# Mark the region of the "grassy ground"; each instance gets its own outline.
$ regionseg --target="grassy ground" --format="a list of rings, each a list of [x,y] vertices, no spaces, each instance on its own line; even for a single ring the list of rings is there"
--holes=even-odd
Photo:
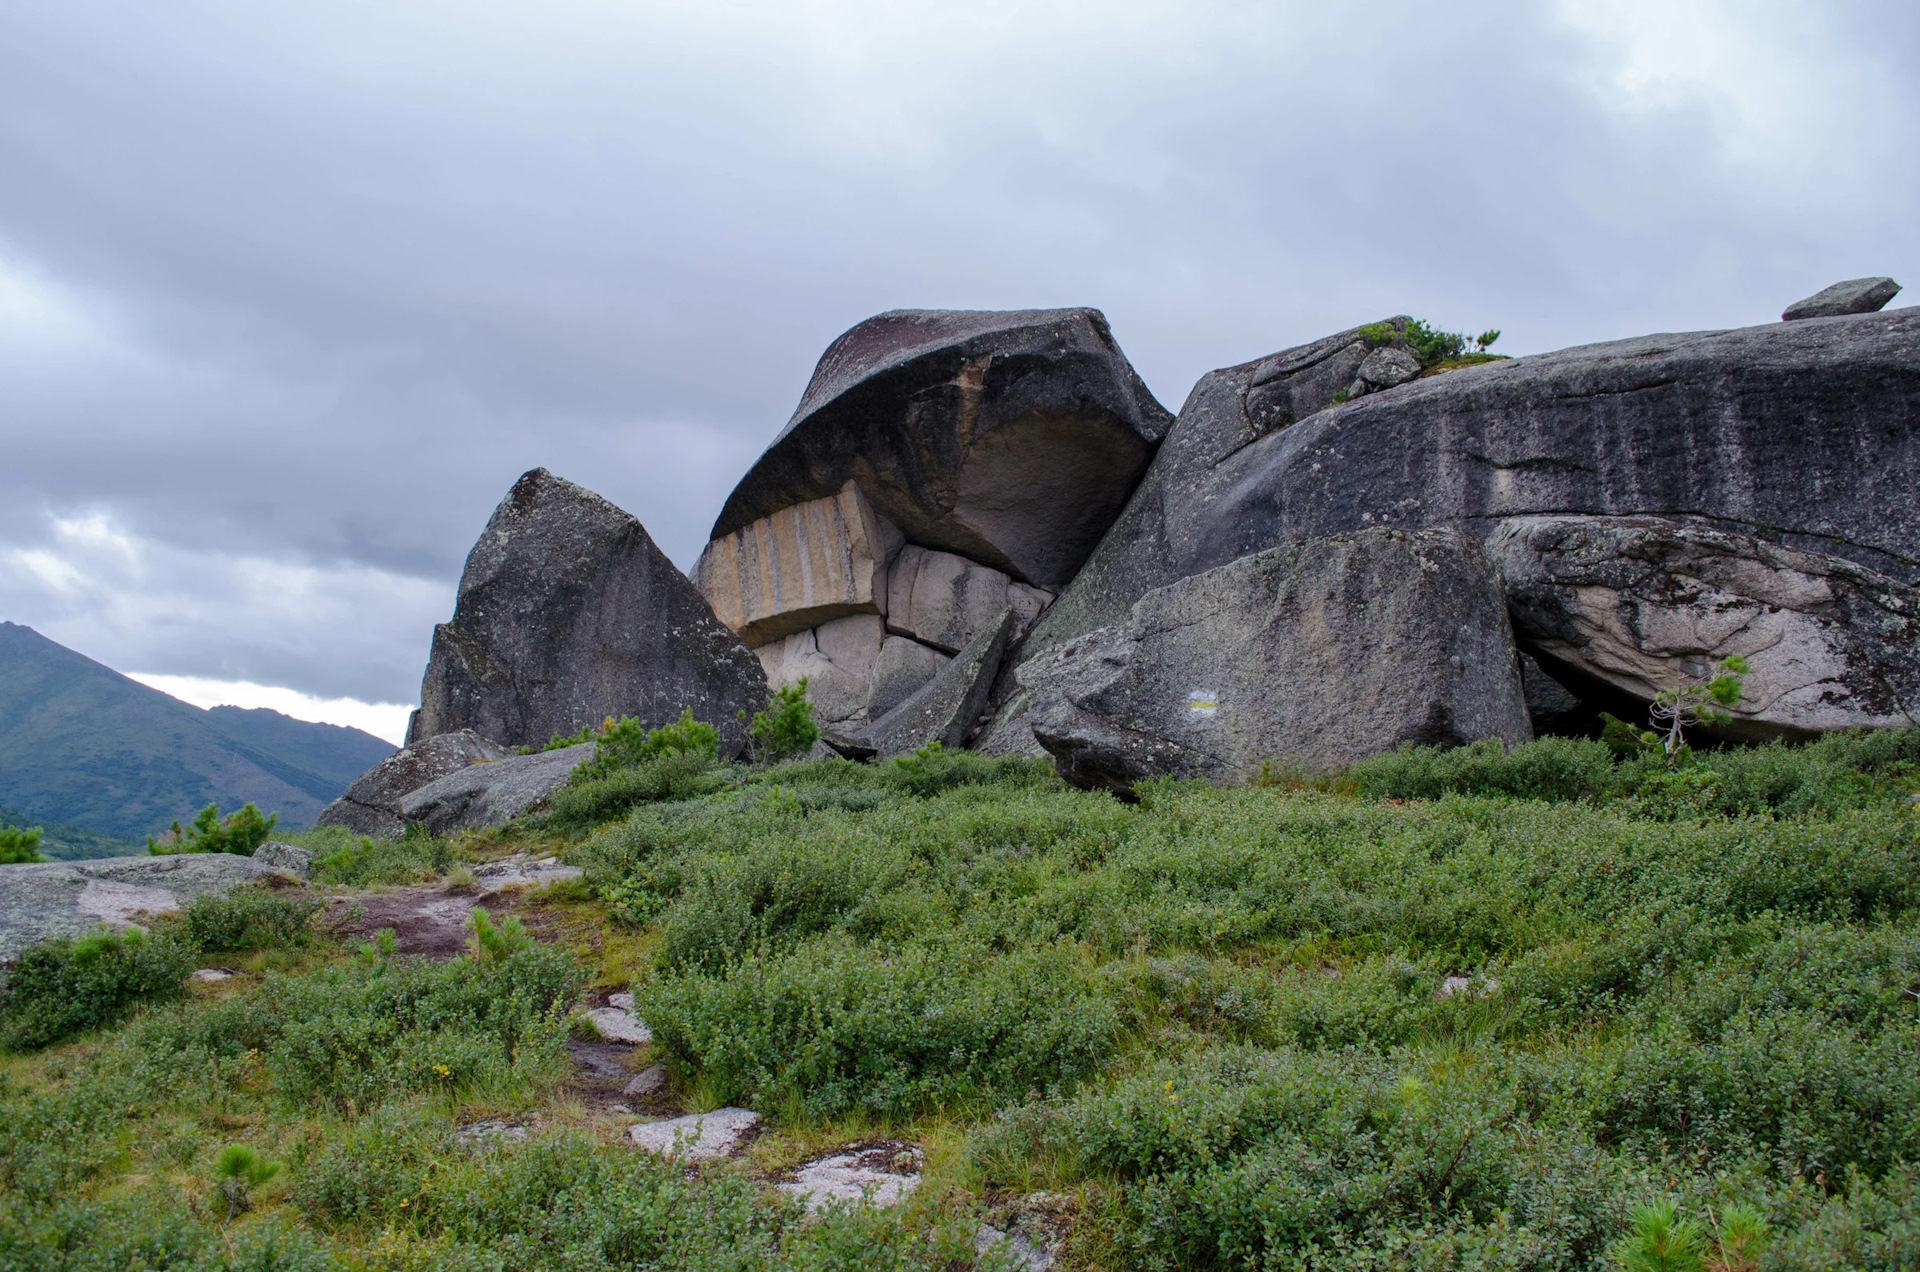
[[[1131,804],[1062,787],[1042,765],[953,754],[872,767],[827,760],[747,772],[670,759],[570,791],[545,821],[461,840],[316,838],[318,888],[363,891],[441,880],[518,848],[557,849],[587,873],[513,903],[538,942],[439,964],[327,938],[298,892],[256,892],[200,906],[135,946],[56,952],[7,983],[6,1029],[16,1051],[0,1064],[0,1268],[534,1268],[985,1267],[972,1242],[982,1219],[1058,1244],[1061,1264],[1078,1268],[1915,1267],[1920,1245],[1920,844],[1920,730],[1705,755],[1687,772],[1570,741],[1384,756],[1329,781],[1276,775],[1244,789],[1162,782]],[[584,1097],[565,1057],[572,1010],[628,986],[656,1038],[631,1063],[665,1062],[673,1081],[657,1112],[745,1104],[770,1128],[739,1159],[691,1171],[626,1147],[624,1117]],[[805,1220],[768,1182],[818,1152],[877,1138],[915,1143],[926,1155],[926,1182],[908,1205]],[[464,1147],[456,1130],[489,1120],[533,1127],[525,1144]],[[173,990],[184,967],[233,966],[232,980]],[[1665,1266],[1620,1245],[1639,1222],[1639,1244],[1679,1247]],[[232,1165],[231,1145],[255,1149],[257,1182]]]

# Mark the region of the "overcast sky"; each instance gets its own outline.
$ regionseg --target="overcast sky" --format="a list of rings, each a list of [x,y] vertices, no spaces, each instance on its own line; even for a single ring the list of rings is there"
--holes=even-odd
[[[9,0],[0,10],[0,613],[115,667],[213,702],[278,689],[280,706],[392,728],[398,716],[315,699],[409,705],[468,547],[517,474],[542,464],[632,510],[681,566],[691,565],[730,486],[786,420],[821,349],[844,328],[886,308],[1097,305],[1156,394],[1175,410],[1199,374],[1356,323],[1405,311],[1451,329],[1502,328],[1501,351],[1521,354],[1625,335],[1754,324],[1830,281],[1873,273],[1920,280],[1920,5],[1891,3],[1646,0],[1511,3],[854,3],[576,3]]]

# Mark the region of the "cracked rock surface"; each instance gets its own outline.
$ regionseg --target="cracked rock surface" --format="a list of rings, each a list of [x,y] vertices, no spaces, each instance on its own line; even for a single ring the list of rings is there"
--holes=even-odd
[[[1709,668],[1730,655],[1744,655],[1750,667],[1729,724],[1708,726],[1708,731],[1739,740],[1804,737],[1841,728],[1901,726],[1920,718],[1920,590],[1838,557],[1663,518],[1535,517],[1504,520],[1487,545],[1502,575],[1520,640],[1553,672],[1577,682],[1595,682],[1644,704],[1662,690],[1710,678]]]
[[[1264,763],[1322,772],[1402,744],[1457,745],[1486,737],[1521,743],[1532,735],[1505,603],[1487,556],[1473,538],[1457,530],[1374,530],[1265,551],[1152,592],[1134,606],[1128,620],[1050,652],[1020,669],[1019,684],[1034,695],[1032,732],[1053,756],[1062,776],[1076,785],[1125,791],[1142,778],[1164,774],[1241,782]]]
[[[1374,527],[1456,527],[1483,539],[1507,518],[1532,515],[1662,516],[1839,557],[1911,586],[1920,580],[1920,395],[1920,307],[1719,331],[1655,335],[1464,367],[1332,405],[1331,395],[1351,382],[1366,351],[1352,332],[1210,374],[1197,383],[1141,484],[1079,574],[1014,652],[1018,664],[1124,619],[1133,603],[1154,589],[1274,546]],[[987,749],[1018,749],[1024,744],[1010,680],[995,691],[1002,721]]]

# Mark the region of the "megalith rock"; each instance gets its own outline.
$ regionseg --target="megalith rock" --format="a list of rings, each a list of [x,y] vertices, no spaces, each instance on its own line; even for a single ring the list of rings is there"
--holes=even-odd
[[[1378,350],[1395,348],[1409,320],[1400,317],[1351,329],[1244,364],[1210,373],[1194,386],[1141,483],[1090,559],[1032,630],[1015,655],[1021,661],[1057,643],[1123,620],[1134,602],[1149,591],[1233,558],[1229,555],[1198,566],[1183,551],[1221,494],[1216,470],[1260,440],[1284,433],[1349,395],[1363,365]],[[1285,541],[1248,541],[1241,556]]]
[[[1330,388],[1365,356],[1351,332],[1201,378],[1138,489],[1081,572],[1022,642],[1016,663],[1121,619],[1145,592],[1272,546],[1375,527],[1456,526],[1484,539],[1506,517],[1547,514],[1663,515],[1843,558],[1906,584],[1920,578],[1920,375],[1920,308],[1713,332],[1649,336],[1460,368],[1333,404]]]
[[[356,779],[341,796],[324,808],[316,822],[316,827],[343,825],[356,833],[384,838],[397,838],[405,828],[400,809],[405,796],[439,778],[480,761],[502,759],[512,753],[468,729],[424,739],[393,754]]]
[[[892,311],[867,320],[836,339],[822,357],[791,421],[733,491],[712,530],[717,542],[793,506],[833,497],[850,482],[912,543],[965,556],[1034,586],[1057,589],[1071,579],[1133,490],[1171,419],[1129,365],[1098,310],[1066,309],[1033,311]]]
[[[1503,520],[1487,544],[1503,578],[1518,638],[1554,675],[1574,683],[1596,682],[1645,705],[1660,691],[1711,677],[1710,667],[1731,654],[1743,655],[1750,665],[1731,724],[1708,730],[1732,738],[1802,737],[1845,727],[1905,725],[1920,719],[1920,591],[1844,559],[1668,519],[1546,516]]]
[[[904,636],[888,635],[881,647],[869,692],[867,711],[870,719],[878,720],[930,682],[950,659],[950,655]]]
[[[538,745],[611,716],[633,716],[652,728],[678,717],[683,708],[719,729],[727,751],[744,751],[747,739],[737,713],[761,710],[767,701],[766,678],[758,659],[719,619],[694,585],[660,552],[638,520],[595,494],[538,468],[522,476],[496,510],[467,560],[452,621],[438,626],[408,743],[467,728],[506,746]]]
[[[1030,728],[1066,780],[1084,787],[1126,790],[1142,778],[1164,774],[1232,781],[1254,777],[1266,761],[1285,769],[1325,771],[1405,743],[1455,745],[1489,737],[1516,744],[1531,737],[1517,657],[1499,583],[1478,541],[1456,529],[1405,531],[1377,529],[1266,550],[1150,592],[1131,607],[1127,620],[1050,649],[1019,668],[1019,683],[1033,695]]]
[[[887,559],[899,546],[899,532],[876,516],[856,485],[850,480],[834,495],[781,508],[709,543],[691,577],[720,620],[752,648],[848,614],[884,614],[887,600]]]

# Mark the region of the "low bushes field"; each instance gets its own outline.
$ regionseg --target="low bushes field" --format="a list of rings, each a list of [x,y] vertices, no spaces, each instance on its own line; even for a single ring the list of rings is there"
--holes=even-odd
[[[1394,752],[1327,779],[1270,773],[1243,788],[1149,782],[1135,804],[1064,787],[1041,762],[935,751],[873,766],[829,759],[751,768],[621,735],[628,759],[590,766],[516,842],[560,849],[585,880],[528,910],[545,939],[476,931],[472,954],[437,964],[316,932],[300,893],[245,892],[196,906],[144,939],[95,937],[33,949],[7,972],[0,1130],[0,1268],[800,1268],[1009,1266],[1005,1253],[975,1254],[976,1224],[1038,1209],[1056,1217],[1061,1268],[1913,1268],[1920,1265],[1920,763],[1920,729],[1697,753],[1682,769],[1595,740]],[[567,1093],[569,1012],[588,989],[631,988],[681,1107],[751,1106],[772,1128],[746,1158],[688,1171],[624,1145],[625,1122],[578,1109]],[[877,1136],[916,1141],[928,1152],[928,1182],[908,1205],[803,1218],[767,1181],[806,1152]],[[325,883],[365,887],[447,875],[483,846],[421,837],[387,844],[346,838],[321,855]],[[217,992],[182,990],[186,972],[211,950],[250,951],[257,965]],[[474,1152],[456,1128],[505,1116],[535,1128],[527,1141]]]

